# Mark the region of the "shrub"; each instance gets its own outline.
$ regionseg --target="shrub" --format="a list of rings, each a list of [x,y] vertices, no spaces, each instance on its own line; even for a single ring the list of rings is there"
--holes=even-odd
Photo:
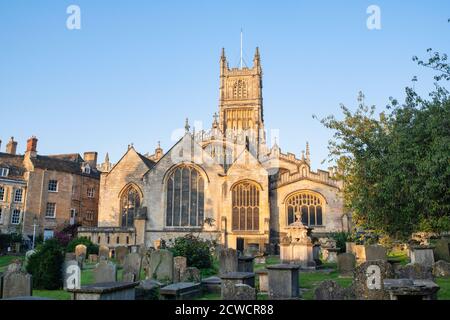
[[[211,268],[212,262],[211,247],[213,246],[212,242],[197,237],[192,234],[185,235],[187,236],[177,238],[172,246],[169,246],[168,249],[176,256],[182,256],[187,258],[187,263],[189,267],[195,267],[199,269],[206,269]]]
[[[26,268],[28,273],[32,274],[33,278],[33,285],[34,289],[43,290],[59,290],[62,286],[62,269],[64,261],[63,249],[56,239],[49,239],[41,245],[37,247],[36,251],[37,252],[30,257]]]
[[[341,253],[345,253],[346,249],[346,242],[348,242],[350,238],[350,237],[349,233],[345,232],[338,232],[334,233],[330,236],[336,241],[336,245],[338,249],[339,248]]]
[[[87,255],[92,254],[98,254],[99,248],[99,247],[91,242],[88,238],[84,237],[74,239],[67,245],[66,252],[74,252],[77,245],[82,244],[86,246],[87,248]]]

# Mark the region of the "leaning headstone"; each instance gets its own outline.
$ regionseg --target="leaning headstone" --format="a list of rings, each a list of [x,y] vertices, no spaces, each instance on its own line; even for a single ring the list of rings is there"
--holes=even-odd
[[[355,269],[354,287],[356,299],[361,300],[389,300],[389,295],[384,288],[384,280],[393,278],[394,274],[391,264],[385,261],[380,260],[378,261],[368,261],[363,263]]]
[[[141,258],[139,254],[137,253],[131,253],[127,255],[126,255],[124,260],[123,269],[123,274],[125,275],[129,274],[129,278],[127,279],[133,279],[127,282],[131,282],[139,280],[140,275],[141,263]],[[134,277],[130,276],[134,274]]]
[[[450,263],[442,260],[437,262],[433,265],[433,275],[436,277],[450,277]]]
[[[354,254],[352,253],[345,253],[338,255],[337,259],[338,261],[338,268],[340,276],[347,277],[352,277],[356,266],[356,258]]]
[[[354,299],[351,288],[343,288],[337,283],[334,281],[328,280],[323,282],[314,290],[315,300],[336,300],[340,301],[345,300],[350,300]]]
[[[450,244],[448,239],[440,239],[436,242],[434,252],[435,259],[436,261],[443,260],[443,261],[450,262]]]
[[[66,261],[63,266],[63,278],[64,282],[63,284],[64,290],[70,290],[79,289],[81,285],[81,270],[78,261],[72,260],[70,261]]]
[[[219,270],[220,274],[225,274],[238,271],[238,258],[236,250],[230,248],[228,249],[223,249],[219,251]]]
[[[300,295],[299,284],[299,272],[300,266],[291,264],[281,264],[279,265],[273,265],[266,267],[269,271],[269,299],[280,300],[298,299]]]
[[[99,248],[99,260],[103,259],[101,258],[108,260],[110,256],[110,249],[106,246],[101,245]]]
[[[151,253],[149,269],[147,271],[147,278],[157,280],[163,283],[172,283],[173,279],[173,255],[170,251],[166,250],[156,250]]]
[[[431,267],[420,264],[415,263],[415,264],[411,263],[404,266],[400,265],[395,267],[394,271],[395,273],[395,277],[398,279],[433,279],[433,275]]]
[[[373,261],[380,260],[387,261],[387,250],[383,246],[377,245],[369,245],[365,247],[365,253],[366,261]]]
[[[256,289],[251,287],[251,286],[244,284],[236,284],[235,287],[235,297],[233,300],[249,301],[253,301],[257,299]]]
[[[201,277],[200,270],[194,267],[188,267],[190,268],[186,268],[186,269],[183,275],[182,274],[181,282],[187,282],[200,283],[201,281]]]
[[[7,270],[3,276],[2,284],[3,286],[3,290],[2,299],[27,296],[32,296],[32,276],[25,272],[21,271],[22,267],[21,262],[17,261],[9,265]]]
[[[186,282],[183,280],[182,280],[186,271],[187,265],[187,258],[185,257],[177,256],[179,257],[174,257],[174,275],[173,282],[175,283],[182,282]],[[185,281],[187,282],[189,282],[189,281]]]
[[[116,248],[115,249],[115,258],[117,262],[120,266],[123,265],[125,258],[125,257],[128,253],[128,248],[124,246],[120,246]]]
[[[111,262],[105,260],[101,260],[96,266],[93,273],[94,275],[94,281],[96,284],[99,283],[105,283],[116,282],[117,280],[117,269],[115,264]]]
[[[434,247],[428,246],[412,246],[410,249],[410,253],[411,263],[415,263],[422,264],[429,267],[432,267],[435,261],[434,258],[434,253],[433,251]]]

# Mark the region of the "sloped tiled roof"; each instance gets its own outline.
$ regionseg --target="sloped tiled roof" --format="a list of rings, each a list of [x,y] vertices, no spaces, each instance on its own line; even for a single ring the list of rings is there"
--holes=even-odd
[[[0,151],[0,168],[5,168],[9,169],[9,173],[7,179],[20,181],[21,180],[25,180],[23,176],[26,170],[23,164],[23,156],[17,155],[13,155],[6,153],[1,153]]]

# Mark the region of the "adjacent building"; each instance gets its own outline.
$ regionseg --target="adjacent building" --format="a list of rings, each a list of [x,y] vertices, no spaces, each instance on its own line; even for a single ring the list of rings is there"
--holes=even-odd
[[[32,136],[27,142],[26,151],[24,155],[17,154],[17,143],[12,137],[6,147],[6,152],[0,152],[0,233],[21,233],[30,239],[34,231],[38,234],[42,234],[46,238],[52,237],[55,231],[72,224],[79,224],[83,226],[96,226],[98,218],[98,206],[100,173],[97,169],[97,152],[86,152],[82,158],[79,154],[50,155],[46,156],[37,153],[38,138]]]

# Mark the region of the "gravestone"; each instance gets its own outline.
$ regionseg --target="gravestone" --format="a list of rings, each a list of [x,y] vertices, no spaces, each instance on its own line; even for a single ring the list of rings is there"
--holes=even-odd
[[[193,300],[201,295],[201,287],[199,283],[193,283],[179,282],[181,283],[172,284],[167,286],[160,289],[160,293],[162,300]]]
[[[259,282],[259,291],[261,292],[268,293],[269,291],[269,290],[268,269],[263,269],[261,270],[256,271],[256,275],[258,276]]]
[[[76,256],[75,253],[66,253],[65,256],[65,261],[70,261],[75,260],[76,262],[77,258]]]
[[[221,294],[222,300],[234,300],[236,293],[236,284],[245,284],[254,287],[255,285],[255,273],[237,272],[230,272],[232,273],[222,274],[221,277]]]
[[[436,277],[450,277],[450,263],[442,260],[437,262],[433,265],[433,275]]]
[[[355,269],[354,286],[355,294],[357,300],[389,300],[389,295],[384,288],[384,280],[393,278],[394,274],[391,264],[385,261],[379,260],[377,261],[368,261],[363,263]]]
[[[213,276],[202,280],[201,282],[202,288],[204,293],[208,293],[221,294],[221,286],[222,280],[218,277]]]
[[[3,286],[2,291],[2,298],[4,299],[27,296],[32,296],[32,276],[25,272],[21,271],[22,266],[20,261],[16,261],[9,265],[7,271],[4,273],[2,283]]]
[[[194,267],[188,267],[190,268],[186,268],[186,269],[183,275],[182,274],[181,282],[187,282],[200,283],[201,281],[201,277],[200,270]]]
[[[256,257],[255,258],[254,263],[257,264],[266,264],[266,257],[264,256],[258,256]]]
[[[254,272],[254,257],[247,256],[243,256],[238,258],[238,272]]]
[[[140,281],[139,285],[136,287],[135,292],[136,296],[135,297],[136,300],[159,300],[159,292],[162,284],[154,280],[142,280],[144,281]]]
[[[235,298],[231,300],[251,301],[257,300],[257,296],[255,288],[252,288],[251,286],[244,284],[236,284],[235,287]]]
[[[337,259],[338,261],[338,268],[340,276],[348,277],[352,277],[356,266],[356,258],[354,254],[352,253],[345,253],[338,255]]]
[[[108,260],[110,256],[110,249],[106,246],[101,245],[99,248],[99,260],[103,259],[101,258]]]
[[[299,272],[300,266],[291,264],[281,264],[277,265],[272,265],[267,267],[269,274],[269,298],[272,299],[282,299],[280,300],[298,299],[300,295],[299,284]]]
[[[340,250],[339,248],[324,248],[322,249],[324,260],[328,263],[337,263],[337,257]]]
[[[187,259],[188,258],[179,256],[174,258],[174,277],[173,281],[174,283],[183,282],[184,275],[186,271],[187,265]]]
[[[81,285],[81,270],[77,261],[73,260],[69,261],[64,262],[63,269],[63,279],[64,281],[63,286],[64,290],[73,289],[79,289]]]
[[[96,266],[93,272],[94,276],[94,281],[96,284],[101,283],[107,283],[116,282],[117,280],[117,269],[115,264],[109,261],[103,260],[101,260]]]
[[[141,258],[139,254],[137,253],[131,253],[126,255],[124,260],[123,267],[123,271],[124,279],[122,280],[129,282],[133,282],[139,280],[140,276],[141,264]]]
[[[81,244],[80,244],[75,247],[75,252],[76,260],[82,263],[83,263],[87,256],[87,248],[85,245]]]
[[[135,287],[140,283],[136,282],[114,282],[110,283],[99,283],[87,286],[83,286],[79,289],[69,290],[72,294],[71,300],[85,300],[92,301],[90,300],[121,301],[128,301],[135,300]]]
[[[365,247],[365,255],[366,261],[373,261],[380,260],[387,261],[387,251],[383,246],[377,245],[369,245]]]
[[[238,258],[236,250],[229,248],[227,249],[223,249],[219,251],[219,273],[221,274],[225,274],[238,271]]]
[[[410,253],[411,263],[416,263],[424,265],[430,267],[432,267],[435,261],[434,258],[434,253],[433,251],[434,247],[428,246],[412,246],[410,249]]]
[[[391,300],[437,300],[437,292],[441,289],[438,285],[431,280],[423,280],[401,279],[385,279],[384,282],[385,289],[388,293]]]
[[[396,278],[401,279],[433,279],[433,277],[432,268],[424,265],[415,263],[415,264],[411,263],[404,266],[400,265],[398,265],[394,268],[395,276]]]
[[[321,249],[321,245],[319,244],[315,244],[313,247],[313,259],[316,264],[316,266],[318,266],[322,265],[322,262],[320,258]]]
[[[124,262],[126,256],[129,252],[128,248],[124,246],[120,246],[115,248],[115,258],[117,262],[120,266],[122,266]]]
[[[98,255],[94,254],[90,254],[88,258],[89,263],[98,263]]]
[[[353,248],[353,253],[355,254],[357,261],[358,264],[360,264],[367,261],[366,258],[366,247],[363,245],[354,245]]]
[[[315,299],[320,301],[329,300],[336,300],[340,301],[345,300],[353,300],[354,298],[351,288],[343,288],[335,281],[328,280],[320,283],[320,285],[314,290]]]
[[[440,239],[436,242],[434,252],[435,260],[437,261],[442,260],[448,262],[450,262],[450,249],[449,251],[450,244],[448,239]]]
[[[147,279],[154,279],[159,281],[163,283],[172,283],[173,279],[173,273],[174,275],[173,269],[174,265],[173,260],[173,255],[170,251],[166,250],[154,250],[151,254],[149,267],[147,271]]]

